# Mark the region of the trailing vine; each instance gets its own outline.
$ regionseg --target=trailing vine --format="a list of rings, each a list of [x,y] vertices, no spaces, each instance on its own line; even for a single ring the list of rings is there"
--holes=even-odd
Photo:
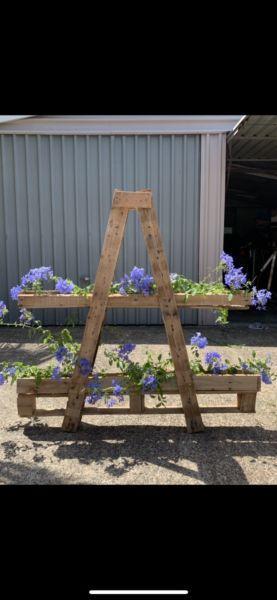
[[[173,363],[171,357],[163,358],[161,354],[155,360],[150,351],[146,352],[146,360],[141,364],[129,358],[135,348],[135,344],[124,344],[112,350],[104,350],[110,365],[115,365],[122,377],[121,383],[115,379],[109,387],[104,388],[101,382],[107,373],[104,369],[97,373],[92,371],[92,366],[87,359],[79,357],[80,344],[75,342],[68,328],[64,328],[56,334],[43,327],[41,322],[35,319],[32,313],[24,308],[20,309],[19,317],[15,323],[8,323],[6,319],[8,310],[4,302],[0,300],[0,326],[12,326],[25,328],[47,346],[55,362],[43,368],[35,365],[27,365],[19,361],[11,363],[6,361],[0,362],[0,386],[10,381],[12,385],[17,379],[33,377],[38,387],[43,379],[58,379],[71,376],[77,364],[82,374],[88,377],[86,402],[95,403],[103,399],[110,407],[116,402],[123,402],[124,396],[132,390],[158,398],[158,406],[163,406],[166,399],[163,393],[163,384],[173,376],[172,369]],[[204,280],[198,283],[173,272],[170,276],[173,292],[185,294],[185,303],[192,295],[227,294],[230,301],[237,292],[251,294],[251,303],[259,310],[264,310],[271,293],[266,290],[257,290],[246,277],[241,268],[235,268],[232,257],[223,252],[218,266],[215,271],[224,273],[224,283],[219,281],[214,282]],[[260,374],[263,382],[269,385],[276,377],[272,369],[270,356],[265,359],[258,358],[254,351],[247,360],[240,358],[233,364],[216,352],[207,352],[202,357],[200,351],[207,347],[208,341],[199,331],[191,339],[192,358],[190,365],[193,373],[197,375],[206,374],[232,374],[245,373]],[[42,267],[31,270],[22,277],[20,285],[14,286],[10,292],[13,300],[17,300],[22,291],[33,292],[40,294],[44,293],[49,283],[54,282],[56,293],[73,294],[87,296],[93,291],[94,283],[82,288],[76,285],[69,279],[64,279],[53,274],[51,267]],[[121,280],[112,284],[110,292],[124,295],[140,293],[147,296],[156,292],[156,285],[152,276],[146,274],[143,268],[134,267],[129,275],[125,274]],[[217,323],[226,324],[228,320],[228,308],[218,309]]]

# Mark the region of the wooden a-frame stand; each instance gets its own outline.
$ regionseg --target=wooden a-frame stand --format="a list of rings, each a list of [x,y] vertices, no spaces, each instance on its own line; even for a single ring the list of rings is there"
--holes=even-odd
[[[181,399],[188,432],[199,432],[204,429],[187,352],[180,319],[170,279],[168,265],[164,250],[151,190],[142,190],[134,192],[130,192],[115,190],[102,250],[94,286],[92,301],[88,314],[80,350],[79,358],[86,358],[94,365],[102,327],[107,306],[110,287],[113,279],[127,219],[130,210],[136,210],[140,218],[143,233],[151,264],[153,276],[157,286],[157,295],[167,335],[175,370],[175,374]],[[63,422],[63,430],[68,431],[76,431],[80,423],[85,400],[88,377],[81,374],[79,366],[76,365],[69,386],[68,400]]]

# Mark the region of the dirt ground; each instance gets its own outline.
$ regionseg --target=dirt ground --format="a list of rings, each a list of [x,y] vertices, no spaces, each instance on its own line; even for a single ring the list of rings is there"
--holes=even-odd
[[[277,381],[272,385],[262,385],[262,390],[257,397],[257,410],[255,414],[232,413],[228,414],[202,414],[206,429],[204,433],[187,435],[183,415],[112,416],[108,415],[84,417],[79,432],[70,434],[61,431],[61,417],[22,419],[17,415],[15,386],[5,385],[0,387],[0,483],[5,484],[237,484],[277,484],[277,432],[276,399]],[[254,348],[262,357],[270,353],[277,370],[277,325],[264,325],[262,330],[249,329],[248,325],[236,323],[227,328],[213,327],[202,327],[201,332],[208,337],[210,350],[217,349],[227,357],[247,356]],[[107,366],[103,348],[129,341],[139,344],[133,354],[136,359],[143,358],[147,348],[156,354],[169,352],[163,326],[115,327],[105,326],[96,366]],[[25,331],[14,329],[0,328],[0,360],[20,360],[45,366],[51,358],[47,348],[28,338]],[[226,404],[236,405],[236,395],[198,396],[201,406]],[[38,403],[46,402],[49,408],[65,405],[66,399],[42,400]],[[198,327],[186,327],[184,331],[187,343]],[[81,340],[82,328],[75,327],[73,332],[76,339]],[[176,404],[177,397],[171,396],[167,404]]]

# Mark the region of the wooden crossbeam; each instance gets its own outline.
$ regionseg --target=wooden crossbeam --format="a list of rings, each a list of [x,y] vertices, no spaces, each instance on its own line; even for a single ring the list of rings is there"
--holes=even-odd
[[[255,412],[255,405],[257,393],[261,388],[261,377],[257,375],[238,374],[234,375],[221,375],[210,374],[208,375],[192,376],[197,394],[237,394],[237,406],[229,405],[204,407],[200,406],[200,413],[233,412]],[[21,417],[65,416],[65,408],[37,408],[36,399],[41,397],[47,403],[48,398],[52,401],[54,397],[62,398],[68,395],[70,380],[67,376],[59,381],[44,379],[37,386],[34,378],[25,378],[17,380],[18,404],[18,412]],[[85,406],[82,410],[82,415],[94,415],[109,414],[113,415],[142,414],[179,414],[184,412],[183,407],[177,406],[153,407],[145,406],[145,396],[134,389],[129,388],[125,395],[129,397],[129,407],[123,406],[109,408],[105,406]],[[103,388],[111,386],[113,378],[124,387],[129,383],[125,376],[117,372],[105,374],[101,381]],[[172,373],[172,377],[164,383],[162,387],[164,395],[178,395],[179,391],[176,375]]]
[[[202,375],[193,375],[193,380],[197,394],[232,394],[237,393],[246,394],[257,393],[261,388],[261,379],[260,375],[242,374],[224,375],[212,374],[206,374]],[[23,378],[17,380],[17,393],[24,395],[33,395],[37,397],[64,397],[68,395],[70,384],[70,377],[62,377],[59,381],[50,379],[44,379],[37,385],[34,378]],[[129,381],[119,372],[106,373],[101,380],[101,384],[103,388],[110,387],[114,378],[121,385],[126,387]],[[177,395],[179,390],[176,375],[172,371],[172,377],[163,383],[162,390],[165,395]],[[88,382],[93,378],[89,377]],[[131,393],[136,391],[131,389]]]
[[[168,266],[164,251],[156,213],[154,208],[151,190],[141,190],[137,192],[130,192],[115,190],[113,196],[113,201],[95,281],[94,291],[91,297],[91,304],[87,318],[84,334],[80,349],[79,358],[86,358],[94,365],[99,337],[108,302],[109,291],[114,274],[129,211],[134,209],[138,211],[155,281],[157,286],[157,293],[172,356],[180,395],[185,416],[188,432],[198,432],[204,429],[186,349],[180,318],[171,284]],[[82,375],[78,363],[70,381],[67,406],[63,423],[63,429],[67,431],[75,431],[79,427],[86,391],[87,375]],[[133,406],[138,405],[138,400],[133,397]]]
[[[209,308],[213,309],[220,308],[228,308],[234,310],[248,310],[250,306],[251,300],[250,296],[244,293],[235,293],[231,299],[228,298],[228,294],[216,294],[204,295],[198,294],[192,295],[187,298],[185,293],[174,293],[175,300],[178,308]],[[86,296],[82,296],[75,294],[60,294],[52,291],[39,294],[33,293],[21,293],[18,297],[18,305],[27,308],[74,308],[89,307],[93,298],[93,293]],[[156,293],[145,297],[141,294],[129,294],[126,296],[119,294],[109,294],[107,304],[107,308],[159,308],[159,302],[158,295]]]

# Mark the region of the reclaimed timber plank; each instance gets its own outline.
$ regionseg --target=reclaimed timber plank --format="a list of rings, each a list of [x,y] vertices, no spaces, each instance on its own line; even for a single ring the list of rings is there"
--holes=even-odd
[[[95,357],[107,305],[109,291],[112,281],[125,228],[129,209],[123,208],[112,207],[109,218],[101,255],[96,276],[93,299],[88,313],[79,355],[80,358],[84,358],[88,360],[93,364]],[[66,412],[62,426],[64,431],[77,431],[81,418],[81,412],[84,404],[85,394],[85,384],[88,378],[87,376],[81,374],[79,366],[76,365],[70,384]]]
[[[249,413],[247,412],[253,413],[257,410],[255,409],[256,403],[256,393],[238,393],[237,398],[237,402],[238,408],[240,412]]]
[[[260,391],[261,385],[261,379],[259,375],[246,375],[242,374],[232,375],[192,375],[197,394],[230,393],[248,393]],[[22,378],[17,381],[17,393],[26,394],[34,394],[38,396],[55,397],[63,397],[69,394],[70,378],[63,378],[59,381],[48,379],[42,380],[37,388],[35,378]],[[174,395],[179,393],[177,380],[175,376],[164,383],[162,387],[164,393],[168,395]],[[110,387],[115,378],[120,385],[126,384],[126,379],[119,373],[111,373],[102,379],[102,383],[103,387]]]
[[[53,292],[37,294],[27,292],[18,295],[18,305],[29,309],[36,308],[40,309],[45,308],[77,308],[90,307],[93,300],[93,293],[86,297],[72,294],[58,294]],[[197,294],[186,299],[185,293],[175,293],[174,296],[178,308],[201,308],[205,309],[228,308],[235,310],[249,310],[250,304],[250,298],[242,294],[236,294],[230,301],[227,294],[211,294],[203,295]],[[130,294],[126,296],[118,294],[109,294],[107,304],[107,308],[159,308],[158,294],[144,296],[141,294]]]
[[[143,208],[151,208],[152,200],[152,195],[151,190],[142,190],[134,192],[131,192],[119,190],[115,190],[113,198],[113,206],[116,207],[126,208],[130,210],[134,209]]]
[[[34,415],[36,408],[36,395],[32,394],[24,394],[20,393],[17,397],[17,403],[18,413],[20,417],[30,417]]]
[[[204,427],[201,416],[196,395],[182,328],[170,280],[169,270],[158,225],[156,214],[152,203],[152,209],[138,209],[141,222],[142,229],[157,289],[160,307],[174,364],[177,381],[186,420],[187,429],[188,433],[204,431]]]
[[[86,407],[82,409],[82,415],[118,415],[141,414],[139,410],[137,412],[133,412],[128,408],[121,407],[107,408]],[[176,407],[154,408],[146,407],[143,413],[148,415],[163,414],[183,414],[183,407]],[[238,413],[239,411],[237,407],[233,406],[224,406],[202,407],[200,405],[200,413]],[[64,408],[59,409],[36,409],[32,416],[42,417],[45,416],[64,416],[65,412]],[[21,416],[30,416],[25,414]]]

